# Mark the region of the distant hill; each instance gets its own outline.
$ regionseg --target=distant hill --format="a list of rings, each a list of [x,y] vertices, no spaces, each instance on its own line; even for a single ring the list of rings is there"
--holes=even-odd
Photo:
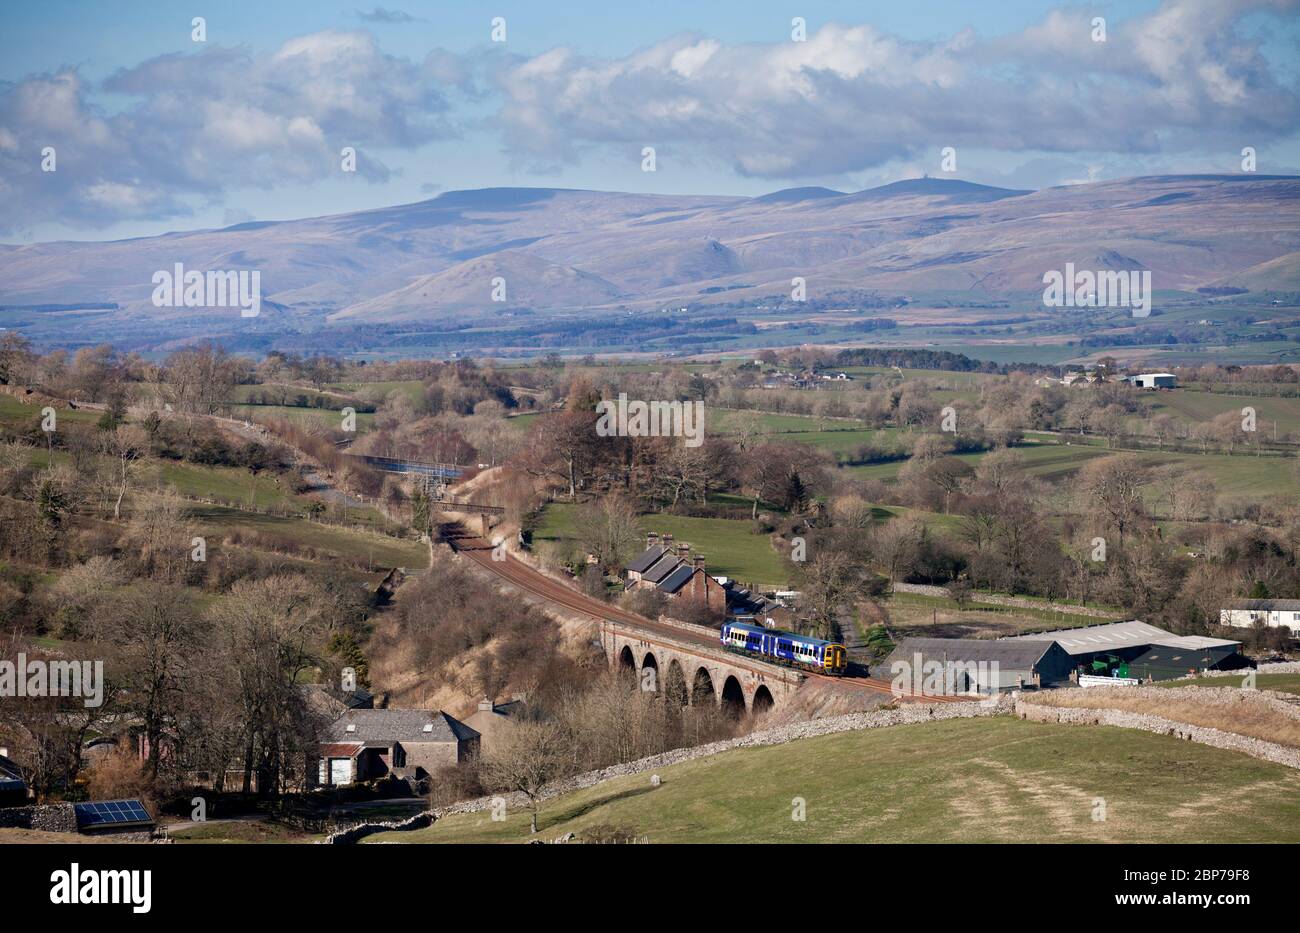
[[[161,340],[185,335],[169,332],[168,322],[187,316],[151,307],[152,275],[179,262],[189,269],[260,269],[264,299],[284,318],[362,324],[495,314],[508,307],[533,312],[731,302],[789,294],[791,278],[804,277],[810,297],[852,288],[886,292],[967,291],[982,298],[1041,291],[1043,273],[1073,261],[1078,268],[1150,268],[1155,289],[1193,289],[1230,283],[1258,290],[1295,288],[1300,229],[1300,177],[1235,175],[1142,177],[1026,192],[943,178],[910,179],[850,194],[817,187],[786,189],[755,198],[657,195],[547,188],[496,188],[450,192],[418,203],[291,221],[245,223],[230,227],[103,243],[59,242],[0,248],[0,305],[115,303],[121,308],[102,317],[129,316],[157,321]],[[506,280],[507,302],[492,301],[492,279]]]
[[[1006,189],[957,180],[925,177],[927,178],[904,180],[862,191],[850,196],[854,200],[874,200],[886,198],[935,196],[946,199],[950,203],[960,203],[992,201],[1034,193],[1028,190]]]

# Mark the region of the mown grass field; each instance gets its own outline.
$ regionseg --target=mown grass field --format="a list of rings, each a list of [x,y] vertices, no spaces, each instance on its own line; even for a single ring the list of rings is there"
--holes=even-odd
[[[677,541],[691,544],[693,550],[705,554],[708,573],[750,582],[781,583],[787,580],[789,573],[781,558],[772,547],[767,536],[755,532],[753,523],[747,520],[712,518],[700,518],[655,514],[641,517],[640,524],[644,532],[654,531],[664,534],[672,534]],[[551,503],[543,510],[541,523],[534,535],[534,539],[553,540],[573,537],[574,506],[564,503]]]
[[[549,801],[541,809],[539,834],[544,840],[599,825],[614,826],[646,838],[651,843],[881,842],[1289,842],[1300,842],[1300,772],[1243,755],[1143,732],[1107,727],[1031,723],[1005,716],[851,732],[763,748],[743,749],[662,769],[662,786],[652,788],[647,774],[631,775]],[[521,843],[529,840],[527,810],[516,810],[494,823],[488,812],[452,815],[425,830],[370,836],[368,843]],[[806,820],[792,820],[794,798],[805,801]],[[1105,821],[1092,819],[1097,799],[1105,800]]]

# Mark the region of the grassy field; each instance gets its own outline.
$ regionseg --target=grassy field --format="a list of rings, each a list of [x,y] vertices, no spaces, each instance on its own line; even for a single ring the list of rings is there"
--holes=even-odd
[[[1176,466],[1180,470],[1205,472],[1213,481],[1220,494],[1253,498],[1291,495],[1295,493],[1294,459],[1245,455],[1209,454],[1111,449],[1095,444],[1040,443],[1024,445],[1015,449],[1023,456],[1022,473],[1052,483],[1059,483],[1076,473],[1086,462],[1107,456],[1131,453],[1146,467]],[[845,468],[862,479],[895,480],[905,460]],[[986,452],[958,454],[957,458],[975,468]]]
[[[222,534],[238,530],[254,533],[258,544],[270,546],[278,542],[315,549],[322,554],[361,560],[374,567],[402,566],[409,569],[422,568],[428,566],[428,548],[417,542],[398,539],[377,533],[330,525],[298,518],[259,514],[221,507],[199,507],[190,513],[203,529],[210,534]]]
[[[522,432],[526,431],[536,418],[541,417],[541,413],[534,412],[511,417],[507,419],[507,424],[513,428]]]
[[[1049,725],[1001,717],[859,731],[760,748],[738,750],[662,769],[662,786],[653,789],[645,773],[617,779],[543,804],[539,824],[542,839],[601,825],[618,827],[657,843],[865,842],[1300,842],[1300,772],[1238,754],[1143,732],[1108,727]],[[494,823],[487,812],[449,816],[426,830],[369,837],[371,843],[520,843],[528,840],[528,812],[519,810]],[[805,800],[806,821],[792,820],[793,798]],[[1098,797],[1105,801],[1105,821],[1092,819]]]
[[[787,580],[788,571],[766,536],[755,533],[753,523],[749,521],[717,518],[698,518],[657,514],[641,516],[640,523],[643,530],[673,535],[677,541],[691,544],[693,549],[705,555],[709,574],[727,576],[747,582],[780,583]],[[574,506],[563,503],[550,503],[543,512],[541,524],[533,537],[543,540],[555,540],[573,537]]]
[[[327,409],[273,405],[236,405],[231,408],[231,417],[253,420],[283,419],[301,427],[328,430],[340,430],[343,416],[341,412]],[[358,433],[364,433],[373,427],[374,414],[369,412],[356,412],[356,427]]]
[[[706,425],[709,431],[732,435],[750,423],[756,424],[762,434],[787,434],[817,432],[833,433],[852,432],[859,429],[860,422],[845,419],[825,418],[794,414],[777,414],[761,412],[744,412],[735,410],[706,407]],[[789,440],[786,436],[775,440]]]
[[[1095,617],[1043,609],[1015,608],[974,601],[962,611],[953,600],[911,593],[893,593],[883,604],[889,615],[891,632],[897,635],[952,638],[999,637],[1054,627],[1066,628],[1083,625],[1093,625],[1105,620]],[[1116,619],[1124,613],[1116,612]]]
[[[329,389],[322,391],[309,387],[280,383],[236,385],[230,395],[230,400],[237,403],[250,404],[274,403],[278,401],[283,404],[297,405],[300,397],[315,405],[317,398],[324,400],[324,405],[337,405],[342,403],[341,395],[345,394],[341,390]]]
[[[1113,710],[1160,717],[1177,722],[1213,729],[1300,749],[1300,722],[1290,708],[1279,709],[1258,691],[1238,691],[1238,698],[1228,703],[1199,685],[1155,693],[1123,687],[1077,690],[1058,690],[1026,695],[1025,702],[1030,704],[1092,710]]]
[[[848,367],[840,370],[856,378],[869,378],[877,376],[901,376],[904,381],[919,379],[925,379],[941,387],[953,390],[978,388],[981,384],[1001,379],[996,374],[972,372],[961,372],[905,368],[898,370],[888,367]]]
[[[227,844],[268,843],[274,844],[297,843],[311,843],[322,837],[306,834],[282,825],[258,820],[214,820],[207,823],[182,825],[168,830],[168,836],[178,843],[199,844]]]
[[[10,426],[36,423],[40,421],[43,404],[25,404],[9,394],[0,394],[0,423]],[[83,409],[74,410],[67,407],[66,403],[61,402],[50,406],[56,409],[56,421],[66,420],[71,422],[92,423],[97,422],[103,413],[97,410]]]
[[[1271,438],[1275,421],[1279,437],[1289,432],[1300,432],[1300,398],[1276,398],[1239,396],[1195,391],[1175,390],[1153,393],[1147,400],[1148,408],[1154,413],[1163,413],[1184,421],[1206,422],[1225,412],[1240,413],[1243,407],[1250,406],[1256,410],[1258,430],[1266,437]]]
[[[140,477],[144,484],[162,487],[172,487],[184,496],[195,497],[212,497],[247,504],[252,492],[254,505],[262,508],[293,504],[297,498],[285,487],[283,479],[272,474],[260,474],[255,478],[247,469],[162,460],[143,461]]]
[[[393,392],[399,392],[406,395],[412,402],[422,402],[424,395],[424,384],[417,380],[400,380],[398,381],[361,382],[346,382],[332,384],[326,387],[340,392],[358,394],[368,397],[383,397]]]
[[[1259,690],[1268,690],[1300,695],[1300,674],[1278,674],[1256,673],[1255,688]],[[1228,687],[1239,688],[1243,686],[1244,676],[1226,676],[1224,677],[1183,679],[1157,682],[1153,685],[1166,688],[1190,686],[1211,687]]]

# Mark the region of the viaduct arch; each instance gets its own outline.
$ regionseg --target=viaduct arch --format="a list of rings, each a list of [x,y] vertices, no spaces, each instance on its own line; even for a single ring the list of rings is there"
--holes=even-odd
[[[796,691],[804,676],[797,671],[735,655],[696,639],[699,635],[683,625],[682,638],[662,635],[611,620],[601,622],[601,643],[612,666],[635,674],[638,681],[684,705],[716,704],[733,715],[764,712],[776,708]]]

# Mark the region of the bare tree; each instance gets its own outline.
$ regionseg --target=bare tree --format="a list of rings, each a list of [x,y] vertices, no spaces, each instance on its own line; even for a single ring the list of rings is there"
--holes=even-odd
[[[1084,500],[1083,505],[1086,511],[1094,511],[1105,521],[1108,527],[1115,529],[1122,544],[1126,532],[1145,517],[1145,508],[1142,497],[1142,491],[1147,481],[1138,458],[1132,455],[1108,456],[1086,463],[1080,471],[1080,490]]]
[[[522,793],[528,800],[531,815],[530,832],[536,834],[542,793],[546,785],[568,773],[571,758],[568,750],[571,746],[571,739],[558,724],[552,722],[520,721],[511,724],[494,737],[494,746],[490,757],[485,760],[482,771],[485,784],[501,791]]]
[[[137,461],[148,452],[148,439],[144,430],[137,425],[119,425],[113,430],[104,432],[102,436],[102,449],[113,465],[113,483],[116,490],[116,497],[113,510],[114,519],[120,519],[122,502],[128,490],[129,484],[137,469]]]
[[[575,535],[580,544],[595,557],[604,571],[614,572],[619,571],[641,546],[642,536],[636,510],[630,501],[619,495],[608,495],[596,502],[579,507],[575,519]]]
[[[871,549],[879,566],[885,569],[892,589],[897,578],[912,566],[917,556],[924,533],[924,525],[912,515],[893,519],[877,528],[872,537]]]

